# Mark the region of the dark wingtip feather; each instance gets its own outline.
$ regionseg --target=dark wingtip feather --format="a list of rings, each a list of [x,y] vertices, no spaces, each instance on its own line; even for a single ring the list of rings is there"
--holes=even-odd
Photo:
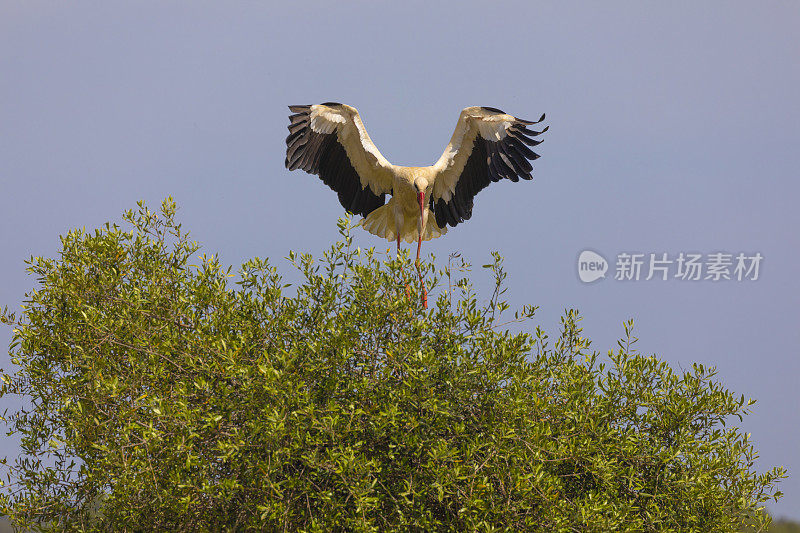
[[[304,120],[306,121],[301,121],[293,123],[290,123],[287,127],[287,128],[290,132],[291,133],[295,133],[304,129],[308,126],[309,123],[308,120]]]
[[[302,113],[306,112],[310,109],[311,105],[289,105],[288,108],[294,113]]]
[[[515,116],[517,122],[524,125],[529,125],[536,124],[542,122],[545,118],[545,114],[543,113],[539,119],[535,121],[531,121],[523,119],[517,118]]]
[[[543,140],[537,140],[528,138],[523,136],[524,137],[521,137],[525,143],[529,146],[537,146],[543,142]]]
[[[287,147],[290,147],[296,139],[305,134],[305,130],[306,129],[302,128],[290,133],[287,137],[286,140]]]
[[[517,130],[521,132],[525,135],[531,137],[535,137],[540,135],[548,131],[549,127],[550,126],[547,126],[540,131],[538,131],[530,130],[523,126],[524,127],[517,128]]]

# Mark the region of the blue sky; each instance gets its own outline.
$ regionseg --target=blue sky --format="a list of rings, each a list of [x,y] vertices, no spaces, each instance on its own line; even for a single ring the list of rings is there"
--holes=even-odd
[[[635,318],[640,349],[686,369],[694,362],[717,366],[724,385],[759,401],[744,424],[761,452],[760,469],[782,464],[791,471],[775,514],[800,518],[800,412],[798,398],[800,319],[797,158],[800,135],[800,39],[800,4],[793,2],[545,2],[311,2],[46,2],[5,0],[0,11],[0,303],[17,308],[35,282],[24,274],[24,258],[58,253],[59,236],[71,228],[121,220],[121,213],[142,198],[154,206],[169,194],[179,202],[181,219],[208,253],[217,252],[234,267],[252,256],[285,257],[290,249],[320,253],[337,237],[335,221],[343,212],[334,194],[315,177],[283,169],[288,105],[336,100],[357,106],[374,142],[392,163],[410,165],[431,165],[443,151],[463,106],[495,106],[527,119],[547,112],[549,129],[531,182],[493,184],[476,198],[473,219],[422,248],[442,258],[456,250],[479,265],[496,249],[506,257],[512,305],[539,304],[541,325],[552,331],[563,308],[581,309],[585,333],[601,352],[613,347],[624,320]],[[760,252],[764,257],[758,281],[614,281],[612,265],[618,253],[719,253]],[[599,252],[612,263],[608,278],[586,285],[577,278],[576,259],[585,248]],[[363,230],[355,237],[360,246],[385,246]]]

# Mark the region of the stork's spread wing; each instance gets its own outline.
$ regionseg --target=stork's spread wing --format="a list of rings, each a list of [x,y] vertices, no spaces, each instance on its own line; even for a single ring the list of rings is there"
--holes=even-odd
[[[286,140],[287,146],[286,167],[291,170],[299,168],[313,174],[317,174],[329,187],[338,193],[340,203],[347,211],[365,216],[385,203],[385,193],[391,192],[392,186],[391,164],[382,156],[369,137],[355,108],[337,103],[329,102],[319,105],[288,106],[294,114],[290,115],[289,135]]]
[[[462,111],[454,133],[446,150],[434,166],[437,172],[432,195],[437,225],[444,228],[446,224],[453,226],[471,217],[474,196],[489,184],[505,178],[515,182],[522,178],[530,181],[532,167],[529,161],[540,157],[527,146],[536,146],[542,142],[532,139],[549,129],[545,127],[542,131],[530,131],[526,126],[544,121],[545,115],[535,122],[519,119],[498,109],[486,107],[470,107]]]

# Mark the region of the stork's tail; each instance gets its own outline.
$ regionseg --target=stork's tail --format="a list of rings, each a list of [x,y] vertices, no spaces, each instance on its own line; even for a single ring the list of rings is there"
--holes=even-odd
[[[361,223],[365,230],[389,241],[394,241],[397,237],[395,215],[391,198],[387,204],[371,212]],[[446,233],[447,228],[439,228],[436,223],[434,211],[430,210],[428,213],[423,236],[423,242],[440,236]],[[409,243],[416,242],[418,238],[417,217],[410,219],[404,219],[401,231],[401,239]]]

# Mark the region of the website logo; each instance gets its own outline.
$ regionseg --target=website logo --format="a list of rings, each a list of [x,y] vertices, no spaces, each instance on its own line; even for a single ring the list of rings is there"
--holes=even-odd
[[[601,278],[605,278],[605,274],[608,269],[608,263],[605,258],[597,253],[590,250],[583,250],[578,257],[578,275],[582,282],[587,283],[593,282]]]

